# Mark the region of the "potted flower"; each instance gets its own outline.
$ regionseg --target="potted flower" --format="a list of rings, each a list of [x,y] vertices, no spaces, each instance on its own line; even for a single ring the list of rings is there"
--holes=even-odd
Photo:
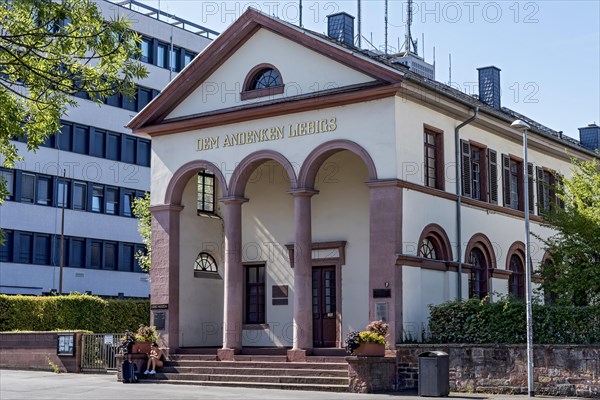
[[[346,351],[350,354],[356,356],[384,356],[385,352],[386,338],[389,326],[389,325],[381,321],[374,321],[367,325],[365,331],[357,332],[350,332],[346,338]]]
[[[148,326],[141,324],[135,334],[135,342],[133,346],[132,353],[149,353],[151,349],[152,342],[156,342],[159,337],[155,326]]]

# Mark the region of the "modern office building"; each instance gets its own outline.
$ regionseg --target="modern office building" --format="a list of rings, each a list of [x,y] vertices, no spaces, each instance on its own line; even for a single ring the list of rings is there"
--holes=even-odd
[[[525,285],[524,210],[531,211],[531,231],[543,236],[550,234],[540,215],[555,199],[555,181],[570,174],[571,158],[594,160],[600,129],[594,125],[584,129],[585,142],[573,140],[500,105],[500,70],[494,66],[479,69],[479,99],[422,76],[402,63],[355,48],[352,31],[332,38],[300,28],[250,9],[222,34],[128,124],[134,132],[151,136],[153,237],[152,318],[171,353],[182,347],[203,346],[220,348],[217,356],[225,361],[245,347],[289,347],[288,359],[300,360],[317,347],[341,348],[347,332],[363,329],[370,320],[384,319],[391,324],[390,347],[427,329],[428,305],[459,298],[511,295],[523,298]],[[539,240],[531,235],[533,271],[538,272],[548,258]],[[517,118],[529,122],[529,164],[523,162],[523,133],[510,127]],[[349,14],[330,15],[330,23],[352,29]],[[237,94],[224,96],[213,89],[237,87]]]
[[[142,61],[148,71],[148,77],[140,81],[135,100],[120,96],[109,97],[104,105],[100,106],[84,97],[77,98],[78,107],[69,109],[63,120],[61,133],[49,138],[36,153],[28,153],[25,143],[17,143],[20,154],[25,158],[12,169],[0,169],[0,173],[8,182],[9,196],[0,208],[0,227],[5,231],[6,243],[0,249],[0,293],[38,295],[59,290],[61,227],[61,215],[64,204],[64,261],[62,289],[64,293],[76,292],[107,296],[145,297],[149,295],[149,276],[141,271],[134,258],[134,253],[143,247],[131,209],[132,200],[150,189],[150,140],[132,134],[124,125],[145,106],[216,36],[216,32],[133,1],[116,4],[102,0],[96,0],[106,19],[124,15],[132,22],[131,28],[142,36]]]

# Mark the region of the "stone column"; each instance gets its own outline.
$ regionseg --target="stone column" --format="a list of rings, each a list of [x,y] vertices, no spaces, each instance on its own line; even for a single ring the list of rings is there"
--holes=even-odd
[[[249,200],[242,197],[228,197],[221,200],[225,206],[224,234],[225,238],[225,267],[224,290],[223,348],[218,350],[218,359],[223,360],[234,360],[234,355],[242,349],[243,299],[244,288],[243,283],[242,244],[242,204]]]
[[[402,332],[402,275],[396,264],[397,254],[402,252],[402,189],[395,180],[381,180],[367,182],[370,192],[370,239],[369,262],[369,317],[371,321],[377,319],[376,307],[378,303],[387,303],[388,320],[390,327],[387,340],[390,349],[395,348],[397,338],[401,338]],[[374,289],[381,289],[380,297],[374,298]],[[389,298],[385,291],[389,289]]]
[[[313,346],[312,286],[312,242],[311,219],[311,197],[318,192],[312,189],[296,189],[288,192],[294,196],[295,224],[294,269],[294,306],[293,349],[288,351],[288,361],[304,361]]]
[[[179,345],[179,259],[180,243],[179,239],[180,231],[180,212],[184,206],[176,205],[156,205],[149,208],[152,215],[152,235],[151,286],[151,305],[160,305],[160,309],[151,311],[151,325],[156,325],[155,320],[157,316],[164,317],[164,329],[159,330],[162,342],[168,353],[175,353]]]

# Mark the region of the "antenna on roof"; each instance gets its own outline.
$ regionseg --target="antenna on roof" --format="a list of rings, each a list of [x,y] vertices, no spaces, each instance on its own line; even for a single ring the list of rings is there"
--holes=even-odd
[[[359,50],[361,48],[362,38],[362,19],[361,4],[361,0],[357,0],[357,6],[358,26],[358,46]]]
[[[299,27],[301,28],[303,27],[302,14],[302,0],[299,0]]]
[[[452,84],[452,80],[451,76],[452,72],[452,66],[451,53],[449,53],[449,86],[453,85]]]
[[[388,54],[388,0],[385,0],[385,15],[384,19],[385,29],[385,42],[384,40],[385,51],[384,49],[385,54]]]
[[[405,41],[404,48],[407,53],[413,53],[418,55],[417,40],[413,40],[412,37],[411,28],[413,20],[413,0],[408,0],[407,9],[407,28],[405,37]]]

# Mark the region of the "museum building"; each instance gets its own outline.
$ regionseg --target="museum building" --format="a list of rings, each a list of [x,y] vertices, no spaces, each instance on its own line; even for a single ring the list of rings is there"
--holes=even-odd
[[[287,347],[289,359],[301,359],[315,348],[340,348],[348,331],[361,330],[371,320],[383,319],[390,324],[389,346],[420,335],[427,329],[428,305],[459,298],[513,295],[522,298],[525,290],[524,207],[531,211],[531,231],[542,236],[550,234],[539,214],[557,200],[553,189],[561,177],[570,174],[571,158],[594,159],[600,132],[596,124],[581,129],[581,144],[500,105],[500,70],[494,66],[479,69],[480,98],[474,98],[411,70],[391,57],[354,47],[353,18],[344,12],[329,17],[329,36],[317,34],[249,9],[184,69],[129,125],[133,132],[151,137],[152,255],[151,287],[152,319],[170,351],[188,347],[217,347],[220,359],[230,359],[244,347]],[[529,122],[529,164],[524,166],[522,134],[509,126],[517,118]],[[532,265],[535,273],[548,259],[539,241],[532,236]],[[528,173],[529,203],[524,202],[524,168]]]

